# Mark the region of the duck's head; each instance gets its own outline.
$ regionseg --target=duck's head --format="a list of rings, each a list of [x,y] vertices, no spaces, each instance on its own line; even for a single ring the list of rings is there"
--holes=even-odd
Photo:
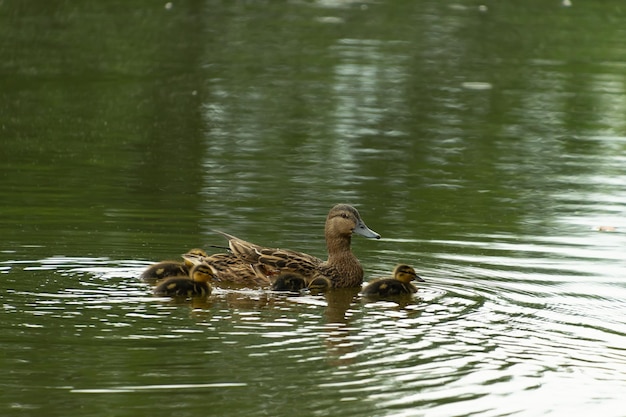
[[[203,249],[195,248],[190,250],[186,254],[181,255],[184,261],[185,265],[189,268],[194,267],[192,266],[199,264],[206,256],[207,258],[207,253]]]
[[[192,268],[190,272],[190,276],[193,281],[200,282],[209,282],[215,279],[215,274],[213,270],[209,265],[205,263],[200,264],[196,265]]]
[[[345,204],[338,204],[331,209],[326,220],[326,228],[327,232],[339,235],[345,235],[350,236],[354,233],[358,234],[367,238],[371,238],[380,239],[380,235],[369,228],[366,225],[361,218],[357,210],[352,206]]]
[[[409,283],[413,281],[425,282],[425,280],[418,276],[415,271],[410,265],[400,264],[395,267],[393,274],[394,278],[405,283]]]

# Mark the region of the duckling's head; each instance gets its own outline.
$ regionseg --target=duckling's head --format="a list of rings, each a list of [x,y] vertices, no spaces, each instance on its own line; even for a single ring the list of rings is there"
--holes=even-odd
[[[408,284],[412,281],[417,281],[424,282],[424,280],[416,274],[415,270],[410,265],[400,264],[395,267],[393,274],[395,279],[403,282]]]
[[[361,218],[357,210],[352,206],[345,204],[336,204],[330,211],[326,220],[326,230],[327,234],[336,235],[350,236],[354,233],[358,234],[367,238],[373,238],[380,239],[380,235],[367,227]]]
[[[213,270],[209,265],[205,263],[200,263],[202,264],[195,265],[191,270],[189,275],[193,281],[200,282],[209,282],[215,278],[215,274]]]
[[[193,266],[198,264],[202,261],[204,257],[207,257],[207,253],[202,249],[198,248],[195,248],[190,250],[186,253],[182,255],[185,265],[189,268],[193,267]]]

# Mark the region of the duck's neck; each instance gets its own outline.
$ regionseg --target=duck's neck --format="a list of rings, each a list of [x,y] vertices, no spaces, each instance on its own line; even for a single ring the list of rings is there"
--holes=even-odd
[[[326,265],[333,268],[338,272],[341,281],[334,284],[341,287],[358,285],[362,282],[363,274],[363,270],[358,260],[351,250],[351,236],[326,236],[326,241],[328,253],[328,258]]]
[[[351,250],[351,236],[336,236],[326,235],[326,243],[328,255],[328,263],[334,263],[337,261],[344,261],[347,259],[355,258]]]

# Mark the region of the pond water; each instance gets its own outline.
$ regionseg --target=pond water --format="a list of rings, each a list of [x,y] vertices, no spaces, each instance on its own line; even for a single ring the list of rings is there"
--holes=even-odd
[[[622,1],[451,2],[435,0],[397,2],[317,1],[261,2],[217,1],[56,2],[38,1],[0,3],[0,160],[0,295],[2,302],[0,408],[5,416],[186,416],[206,414],[224,416],[466,416],[621,415],[626,388],[626,198],[626,30]],[[219,229],[256,243],[324,256],[323,223],[329,208],[337,202],[354,204],[381,241],[353,238],[353,248],[370,279],[390,273],[396,263],[409,263],[425,280],[415,297],[405,302],[364,300],[353,290],[295,296],[258,289],[216,289],[210,297],[180,302],[155,297],[138,276],[149,263],[178,257],[190,248],[226,244],[213,230]]]

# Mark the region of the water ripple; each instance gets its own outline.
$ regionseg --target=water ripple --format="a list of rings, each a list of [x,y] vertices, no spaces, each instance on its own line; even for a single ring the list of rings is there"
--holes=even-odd
[[[292,296],[260,290],[217,289],[210,297],[181,303],[150,295],[150,288],[137,278],[145,263],[101,259],[55,258],[24,264],[23,271],[41,278],[35,288],[25,288],[15,281],[3,300],[5,312],[22,317],[16,328],[33,332],[32,338],[59,332],[61,343],[90,343],[93,339],[121,345],[125,351],[169,352],[172,367],[153,374],[176,379],[172,385],[151,383],[133,385],[115,384],[70,387],[71,393],[104,394],[141,391],[248,388],[279,374],[292,384],[308,368],[309,394],[314,397],[306,407],[334,410],[333,401],[363,401],[355,410],[366,411],[369,404],[385,415],[413,415],[408,410],[428,408],[433,416],[464,415],[463,409],[484,415],[534,415],[524,405],[543,403],[542,410],[562,410],[562,387],[578,392],[582,381],[596,394],[572,399],[573,404],[599,403],[626,388],[624,377],[626,328],[618,313],[626,308],[626,289],[616,285],[614,277],[590,273],[558,261],[562,252],[547,248],[547,242],[524,246],[517,256],[509,256],[518,246],[499,235],[497,244],[471,245],[481,249],[474,254],[451,255],[443,251],[433,256],[439,259],[437,269],[423,269],[428,279],[409,302],[361,300],[355,292]],[[209,365],[216,356],[222,365],[202,383],[183,382],[175,376],[198,360],[176,354],[182,347]],[[579,248],[577,255],[581,262],[593,260],[598,254],[576,241],[568,245]],[[266,395],[282,395],[279,387],[267,387]],[[227,380],[226,373],[239,376],[240,380]],[[115,359],[120,350],[107,352]]]

